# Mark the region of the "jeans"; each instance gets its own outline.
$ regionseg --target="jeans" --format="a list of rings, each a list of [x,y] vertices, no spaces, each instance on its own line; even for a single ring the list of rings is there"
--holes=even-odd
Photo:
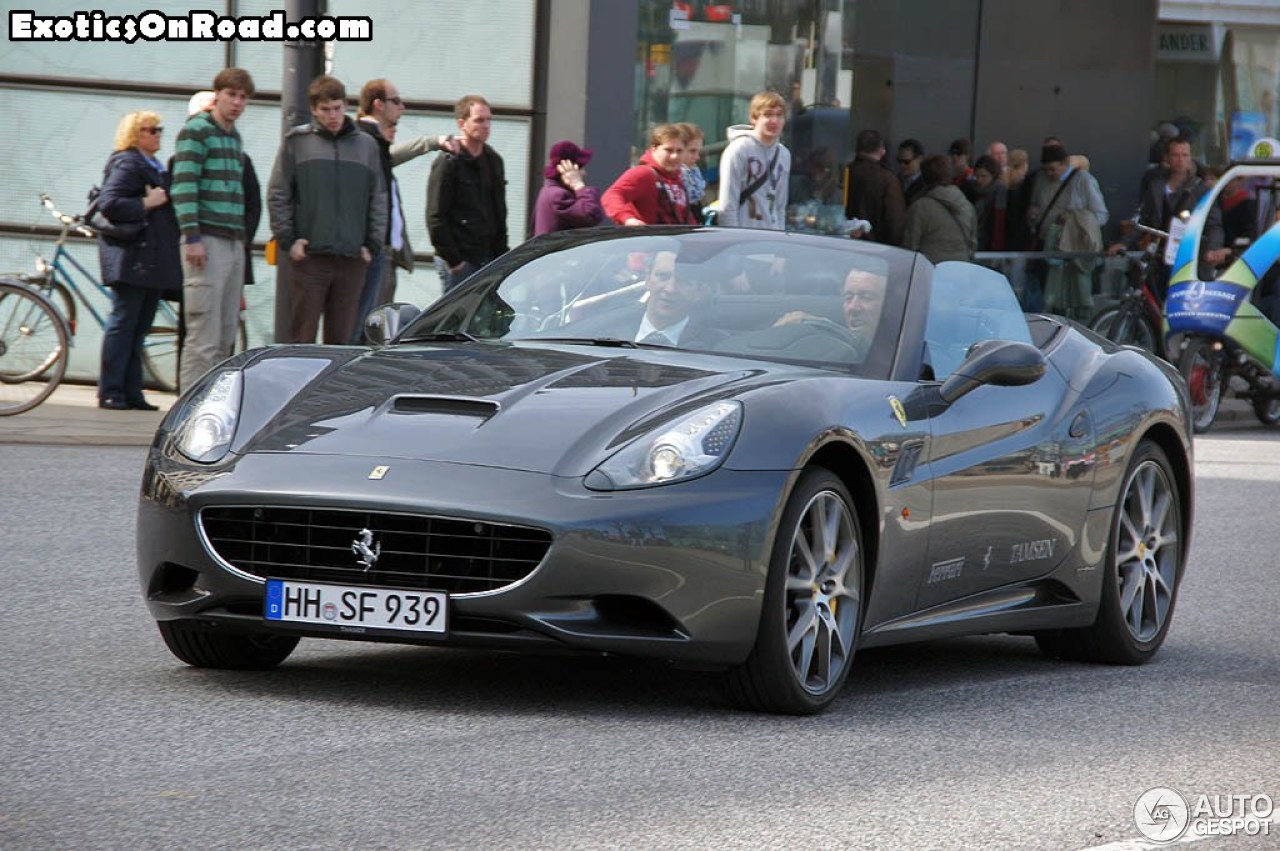
[[[469,261],[464,261],[460,270],[456,272],[451,271],[447,263],[442,258],[436,257],[435,261],[442,283],[442,292],[446,294],[458,286],[477,271],[479,267]]]
[[[98,398],[138,402],[143,401],[143,367],[142,363],[143,343],[151,327],[161,294],[159,290],[121,283],[112,286],[112,309],[106,323],[102,346]]]
[[[383,285],[383,280],[389,260],[388,249],[379,253],[366,267],[365,276],[356,314],[356,318],[350,341],[351,345],[360,345],[364,343],[364,319],[379,303],[379,298]]]

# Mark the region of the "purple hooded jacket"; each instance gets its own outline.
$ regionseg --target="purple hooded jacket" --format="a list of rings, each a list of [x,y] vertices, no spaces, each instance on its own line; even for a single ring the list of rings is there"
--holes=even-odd
[[[576,193],[568,189],[558,178],[547,178],[535,201],[534,212],[534,235],[576,228],[595,226],[603,223],[604,217],[597,188],[587,186]]]

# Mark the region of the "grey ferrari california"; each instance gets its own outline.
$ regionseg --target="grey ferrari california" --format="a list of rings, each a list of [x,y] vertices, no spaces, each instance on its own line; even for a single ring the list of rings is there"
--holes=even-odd
[[[1116,346],[1056,316],[1024,314],[1004,276],[968,262],[933,264],[916,253],[852,240],[736,229],[616,228],[541,236],[510,252],[422,312],[408,305],[384,305],[367,319],[368,346],[284,345],[245,351],[211,370],[167,414],[147,455],[138,516],[137,553],[143,595],[169,649],[188,665],[267,670],[285,661],[301,637],[640,656],[719,673],[736,704],[786,714],[820,711],[839,693],[858,649],[979,632],[1031,636],[1050,656],[1134,665],[1153,657],[1167,635],[1184,566],[1192,517],[1192,453],[1185,387],[1174,368],[1136,348]]]

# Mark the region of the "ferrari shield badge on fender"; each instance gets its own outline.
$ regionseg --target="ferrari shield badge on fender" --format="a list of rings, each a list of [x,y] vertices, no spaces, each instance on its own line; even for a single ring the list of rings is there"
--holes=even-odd
[[[904,429],[907,427],[907,417],[905,409],[901,401],[895,396],[888,396],[889,404],[896,418]]]
[[[384,478],[389,470],[389,465],[380,465],[374,467],[367,477],[370,480],[380,480]]]

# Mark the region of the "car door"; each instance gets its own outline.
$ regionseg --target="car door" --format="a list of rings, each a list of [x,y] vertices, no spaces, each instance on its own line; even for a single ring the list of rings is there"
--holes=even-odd
[[[941,405],[930,419],[932,435],[928,459],[934,483],[933,512],[927,559],[916,599],[919,610],[999,586],[1047,574],[1067,556],[1075,545],[1090,499],[1092,465],[1073,464],[1079,447],[1092,445],[1092,425],[1086,412],[1070,406],[1071,392],[1062,376],[1051,368],[1029,385],[1013,387],[982,385],[948,405]],[[926,330],[926,355],[938,382],[946,379],[962,362],[969,346],[984,339],[1010,339],[1031,343],[1029,328],[1005,277],[991,270],[963,263],[943,263],[935,271]]]

